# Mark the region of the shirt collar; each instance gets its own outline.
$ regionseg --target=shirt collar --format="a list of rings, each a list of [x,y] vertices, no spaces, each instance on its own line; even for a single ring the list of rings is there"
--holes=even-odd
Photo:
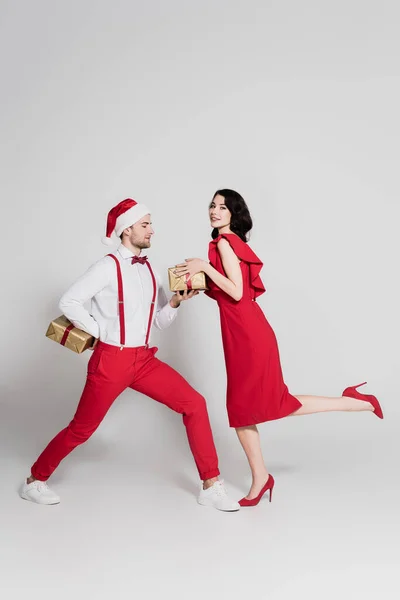
[[[132,251],[122,244],[120,244],[117,250],[124,260],[125,259],[131,259],[134,255]],[[139,256],[142,256],[142,252],[140,252]]]

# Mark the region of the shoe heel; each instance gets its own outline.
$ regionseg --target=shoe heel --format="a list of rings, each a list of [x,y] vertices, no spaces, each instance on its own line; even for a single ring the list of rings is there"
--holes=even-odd
[[[354,390],[358,389],[358,388],[363,386],[367,384],[367,382],[362,382],[364,383],[359,384],[353,388]]]
[[[272,500],[272,495],[275,483],[274,479],[273,481],[272,479],[272,484],[269,491],[269,500],[270,504]]]

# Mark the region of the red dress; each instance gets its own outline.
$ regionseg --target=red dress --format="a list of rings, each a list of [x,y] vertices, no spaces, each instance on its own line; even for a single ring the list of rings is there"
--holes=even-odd
[[[222,234],[209,244],[209,260],[212,266],[226,277],[216,243],[222,238],[227,240],[240,260],[243,282],[243,296],[240,301],[236,301],[223,291],[212,281],[208,280],[209,291],[205,293],[217,301],[220,312],[221,327],[227,374],[227,408],[230,427],[243,427],[281,418],[289,415],[301,407],[301,403],[290,393],[283,379],[277,342],[274,332],[256,301],[257,297],[266,291],[259,275],[263,264],[247,244],[235,234]]]

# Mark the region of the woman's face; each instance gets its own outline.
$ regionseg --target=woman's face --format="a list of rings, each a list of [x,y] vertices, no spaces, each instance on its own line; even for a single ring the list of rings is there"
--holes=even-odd
[[[210,222],[212,227],[220,229],[223,227],[229,226],[231,221],[231,214],[229,210],[226,206],[224,196],[216,195],[210,205],[209,212]]]

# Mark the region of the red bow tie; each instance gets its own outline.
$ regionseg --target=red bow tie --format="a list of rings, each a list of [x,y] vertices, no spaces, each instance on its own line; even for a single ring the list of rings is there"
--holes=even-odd
[[[141,257],[137,256],[133,256],[132,259],[132,263],[130,264],[134,264],[138,263],[141,264],[145,264],[148,259],[148,257],[147,256]]]

